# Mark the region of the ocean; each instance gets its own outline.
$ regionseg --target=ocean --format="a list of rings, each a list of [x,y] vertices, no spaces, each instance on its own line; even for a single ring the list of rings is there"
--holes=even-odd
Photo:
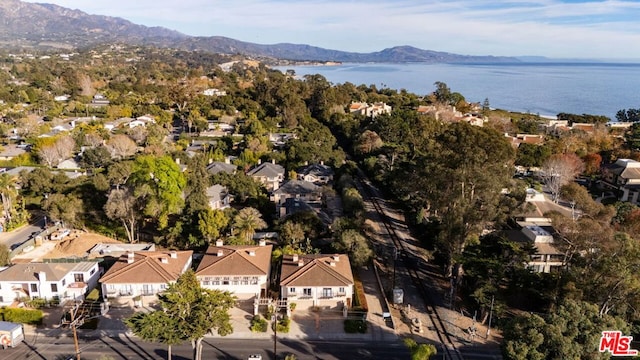
[[[446,83],[450,89],[463,95],[468,102],[482,102],[487,98],[492,108],[536,114],[543,116],[554,116],[560,113],[603,115],[615,120],[616,113],[621,109],[640,108],[640,64],[620,63],[531,63],[459,64],[425,64],[419,63],[397,64],[360,64],[346,63],[341,65],[331,66],[292,66],[276,67],[282,71],[292,68],[299,77],[309,74],[320,74],[333,84],[349,82],[358,85],[374,85],[378,88],[404,89],[422,96],[433,92],[437,81]]]

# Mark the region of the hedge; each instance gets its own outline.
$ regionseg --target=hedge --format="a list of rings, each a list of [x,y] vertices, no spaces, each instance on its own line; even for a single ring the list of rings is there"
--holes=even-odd
[[[43,311],[35,309],[9,308],[1,308],[0,312],[3,321],[6,321],[25,324],[38,325],[42,324],[43,316]]]

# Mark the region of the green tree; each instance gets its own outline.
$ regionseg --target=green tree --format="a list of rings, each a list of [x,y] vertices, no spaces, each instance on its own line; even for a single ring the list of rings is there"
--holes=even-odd
[[[168,156],[156,157],[148,155],[144,155],[136,158],[134,162],[132,175],[128,180],[134,185],[134,196],[144,199],[145,205],[144,214],[157,221],[159,229],[163,229],[168,226],[169,216],[181,212],[184,201],[182,197],[186,182],[185,176],[177,164]]]
[[[74,194],[69,194],[67,195],[59,193],[55,193],[50,195],[44,200],[43,209],[48,212],[50,218],[55,221],[61,221],[66,226],[70,226],[75,227],[79,225],[80,215],[84,212],[83,201]]]
[[[262,215],[257,209],[250,207],[246,207],[239,211],[239,213],[234,217],[233,224],[234,227],[243,240],[247,243],[250,242],[256,230],[266,228],[267,226],[266,222],[262,219]]]
[[[410,350],[411,354],[411,360],[429,360],[433,356],[437,354],[437,351],[434,345],[428,344],[419,344],[414,340],[410,338],[405,338],[403,341],[405,345]]]
[[[221,336],[225,336],[233,332],[230,320],[229,309],[235,305],[235,296],[225,291],[202,289],[193,271],[189,270],[179,277],[176,283],[170,284],[166,291],[158,295],[160,306],[171,318],[175,319],[175,328],[168,331],[174,331],[176,338],[191,340],[193,351],[193,360],[201,360],[202,346],[202,340],[206,334],[215,331]]]
[[[198,228],[201,233],[209,243],[214,239],[218,238],[221,234],[222,230],[226,228],[229,224],[229,220],[223,211],[216,209],[206,209],[198,212]]]
[[[134,334],[145,341],[154,342],[158,342],[167,345],[168,351],[167,359],[172,360],[172,347],[190,339],[183,334],[172,330],[180,328],[179,319],[171,316],[170,314],[164,311],[154,311],[149,313],[143,312],[139,312],[124,320],[125,324],[131,329]]]
[[[298,247],[300,243],[305,239],[305,233],[302,224],[292,221],[288,220],[283,223],[280,232],[280,237],[283,244]]]
[[[4,216],[6,222],[10,222],[14,212],[15,212],[14,206],[14,202],[18,194],[16,187],[18,183],[18,178],[14,176],[10,175],[6,173],[2,173],[0,176],[0,195]]]
[[[356,230],[352,229],[347,229],[339,234],[338,240],[332,244],[337,251],[343,251],[348,253],[353,265],[356,266],[361,266],[366,264],[370,260],[373,255],[373,252],[369,246],[367,239]]]

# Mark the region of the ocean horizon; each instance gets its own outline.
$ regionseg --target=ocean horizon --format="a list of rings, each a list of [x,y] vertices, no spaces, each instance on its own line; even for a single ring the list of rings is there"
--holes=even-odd
[[[532,63],[523,63],[441,64],[409,63],[347,63],[332,65],[279,66],[274,68],[283,71],[292,69],[298,77],[311,74],[320,74],[333,84],[342,84],[348,82],[358,85],[374,85],[378,88],[404,89],[421,96],[429,94],[435,90],[435,82],[445,82],[452,91],[462,94],[468,102],[483,102],[488,98],[491,108],[534,114],[552,118],[561,113],[603,115],[614,121],[616,113],[621,109],[640,108],[640,63],[560,62],[550,62]]]

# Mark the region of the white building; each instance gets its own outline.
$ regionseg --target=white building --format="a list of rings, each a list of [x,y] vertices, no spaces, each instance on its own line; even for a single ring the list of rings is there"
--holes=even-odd
[[[32,299],[39,298],[49,300],[58,300],[62,303],[67,300],[83,299],[86,293],[96,287],[100,274],[100,270],[97,262],[81,262],[77,263],[18,263],[0,271],[0,305],[5,306],[11,305],[19,299],[25,298]]]

